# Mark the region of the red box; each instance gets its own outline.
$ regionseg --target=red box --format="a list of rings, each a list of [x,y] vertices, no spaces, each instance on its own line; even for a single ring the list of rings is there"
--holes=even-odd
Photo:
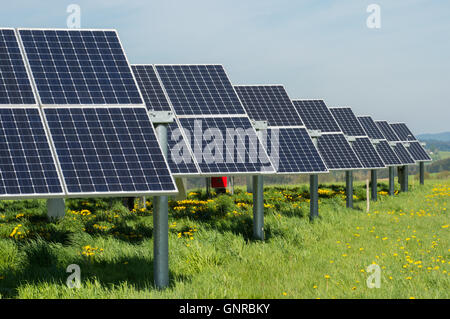
[[[227,186],[227,177],[211,177],[211,187],[216,188],[226,188]]]

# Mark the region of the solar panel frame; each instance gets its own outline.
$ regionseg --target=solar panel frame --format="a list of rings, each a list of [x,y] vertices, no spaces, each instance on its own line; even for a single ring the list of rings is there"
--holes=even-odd
[[[411,165],[416,164],[416,162],[412,157],[402,142],[391,142],[395,145],[393,145],[393,149],[396,154],[400,160],[401,160],[403,165]]]
[[[413,134],[409,128],[407,127],[406,123],[400,122],[396,123],[389,123],[389,124],[392,129],[397,135],[401,141],[417,141],[417,139]]]
[[[323,165],[324,169],[320,170],[313,170],[299,169],[298,170],[299,165],[295,165],[297,169],[291,169],[290,171],[286,170],[282,170],[276,169],[276,175],[301,174],[321,174],[330,173],[321,154],[318,149],[314,144],[305,126],[271,126],[266,129],[266,137],[267,141],[271,143],[271,138],[269,138],[268,131],[279,130],[292,130],[299,131],[304,130],[311,143],[308,147],[307,151],[311,152],[311,145],[313,149],[317,154],[313,154],[318,157]],[[296,154],[294,154],[289,148],[289,155],[298,155],[301,153],[304,153],[304,149],[300,149],[296,148]],[[274,157],[270,154],[271,159]],[[294,167],[294,165],[289,165],[289,166]],[[274,163],[273,166],[277,167]],[[305,166],[304,162],[302,165]],[[297,135],[293,137],[298,137]],[[279,157],[279,162],[281,159]],[[308,162],[313,162],[312,160]],[[277,166],[280,167],[280,164]],[[268,149],[268,145],[266,149]]]
[[[422,146],[419,141],[412,141],[408,142],[409,146],[406,148],[410,154],[413,159],[418,162],[429,162],[433,160],[431,158],[426,151]]]
[[[365,115],[363,116],[357,116],[357,118],[369,138],[374,139],[385,140],[385,138],[383,134],[374,121],[371,116]]]
[[[199,165],[195,159],[191,150],[189,143],[187,143],[180,124],[179,119],[175,116],[174,123],[168,124],[168,163],[173,175],[179,177],[187,177],[199,175],[200,171]],[[144,102],[149,112],[154,111],[171,111],[175,113],[173,107],[154,65],[150,64],[132,64],[131,67],[133,73],[136,78],[137,84],[142,94]],[[175,129],[179,129],[181,132],[182,139],[189,153],[190,159],[193,163],[176,163],[172,158],[171,148],[176,144],[171,139],[171,134]],[[144,78],[142,74],[135,75],[136,72],[145,72],[145,76],[149,78],[144,81],[151,85],[151,88],[147,88],[140,84],[140,80]],[[156,101],[151,99],[151,94],[158,96]],[[156,87],[152,80],[157,82],[159,86]],[[156,108],[150,107],[156,104]]]
[[[41,198],[62,198],[66,196],[65,189],[65,184],[62,178],[57,161],[54,155],[54,151],[51,144],[51,139],[47,130],[42,111],[39,107],[7,106],[2,105],[0,108],[0,113],[4,110],[20,110],[26,112],[31,110],[36,111],[39,116],[40,122],[38,122],[42,124],[43,137],[44,136],[46,140],[41,142],[48,145],[48,151],[50,152],[53,163],[54,168],[59,184],[61,191],[49,192],[23,193],[10,193],[0,194],[0,200],[6,200]],[[36,144],[36,137],[32,131],[30,136],[33,136],[34,142]],[[42,173],[45,177],[45,172],[48,172],[48,168],[47,170],[42,169]],[[1,130],[3,129],[2,120],[0,119]],[[6,139],[6,134],[1,136]],[[40,152],[39,150],[36,145],[36,151]],[[14,170],[14,174],[17,174],[17,170]],[[3,171],[0,171],[0,177],[3,173]],[[0,182],[3,185],[3,178]],[[2,161],[2,166],[4,163],[4,158]],[[30,129],[32,129],[31,124],[30,125]],[[30,156],[26,158],[31,159]],[[16,166],[15,163],[11,165]],[[25,127],[21,128],[29,129]],[[47,165],[51,165],[49,162]]]
[[[107,106],[111,105],[124,107],[128,107],[145,106],[143,97],[140,91],[135,77],[131,69],[131,65],[126,54],[124,49],[120,38],[116,29],[82,29],[46,28],[17,28],[16,30],[17,34],[24,57],[26,63],[28,68],[29,74],[35,90],[35,95],[39,105],[43,107],[57,107],[61,106],[68,107],[76,107],[80,106],[85,107]],[[23,42],[22,37],[20,33],[22,31],[44,31],[42,32],[51,31],[80,32],[84,31],[93,32],[97,31],[102,32],[114,32],[116,36],[130,73],[132,77],[135,86],[140,99],[140,103],[89,103],[85,104],[77,103],[79,104],[51,103],[43,103],[39,91],[36,80],[33,73],[30,62],[27,55],[26,49]]]
[[[319,130],[323,133],[338,133],[342,131],[323,99],[292,99],[292,102],[298,113],[304,125],[310,130]],[[325,111],[325,113],[320,113],[308,111],[308,113],[306,113],[305,103],[309,104],[314,107],[316,112],[318,107],[320,107],[322,111]],[[311,119],[313,113],[315,117],[320,115],[320,118]],[[318,106],[315,104],[319,104]]]
[[[391,127],[387,121],[375,121],[375,122],[377,126],[384,136],[386,140],[387,140],[390,142],[396,142],[400,141],[400,139]]]
[[[371,169],[381,169],[386,167],[382,159],[373,145],[369,138],[367,137],[356,137],[355,141],[350,143],[351,146],[364,168]]]
[[[378,144],[375,144],[375,148],[386,166],[388,167],[401,166],[402,162],[398,157],[392,148],[387,140],[383,139],[384,140],[378,140]]]
[[[64,197],[68,198],[91,197],[103,197],[148,196],[176,195],[178,192],[175,181],[171,173],[167,160],[163,155],[161,146],[157,140],[155,130],[150,120],[145,106],[139,106],[133,109],[142,109],[147,117],[150,128],[155,137],[155,144],[159,149],[163,161],[168,171],[168,175],[174,188],[173,190],[159,190],[137,191],[109,191],[75,192],[69,191],[67,182],[65,179],[64,169],[62,167],[59,154],[57,153],[58,149],[55,144],[55,136],[52,132],[52,128],[50,127],[50,123],[45,113],[46,111],[57,112],[63,110],[79,109],[83,112],[99,109],[109,111],[112,109],[127,109],[134,110],[127,106],[117,106],[105,108],[104,106],[91,107],[77,106],[66,107],[68,106],[60,107],[51,107],[42,107],[43,117],[47,126],[49,138],[52,147],[55,152],[54,157],[57,163],[60,173],[61,178],[64,182],[65,193]],[[152,177],[157,177],[161,175],[155,175]]]
[[[32,84],[32,79],[29,70],[27,66],[27,62],[24,56],[24,54],[21,41],[19,39],[16,29],[12,28],[0,28],[0,32],[3,31],[11,31],[13,34],[17,43],[18,48],[25,72],[27,76],[27,80],[29,87],[30,92],[34,101],[33,103],[10,103],[0,104],[0,106],[5,105],[7,105],[11,107],[22,106],[39,106],[35,91]],[[5,49],[9,50],[8,46],[5,43]],[[0,79],[2,79],[1,72],[0,74]],[[11,64],[11,67],[13,67],[13,64]]]
[[[350,144],[347,140],[342,132],[331,133],[327,132],[327,133],[321,135],[318,139],[318,149],[329,171],[339,171],[360,170],[364,168],[357,155],[354,151]],[[349,153],[352,158],[348,157],[336,157],[338,152],[344,152]],[[337,147],[339,142],[343,142],[343,146],[347,149]],[[345,161],[351,164],[349,166],[339,165]],[[333,152],[328,152],[331,150]]]

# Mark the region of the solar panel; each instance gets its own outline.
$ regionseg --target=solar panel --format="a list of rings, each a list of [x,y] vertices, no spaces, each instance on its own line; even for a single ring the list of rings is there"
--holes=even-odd
[[[164,93],[164,91],[158,79],[155,71],[153,65],[131,65],[132,69],[146,105],[149,110],[160,111],[171,111],[170,105]]]
[[[372,139],[385,139],[385,137],[376,124],[370,116],[359,116],[357,118],[368,136]]]
[[[330,111],[345,135],[350,136],[367,136],[363,128],[360,124],[352,110],[348,107],[340,107],[338,108],[330,108]]]
[[[19,29],[19,33],[37,90],[41,105],[142,105],[143,101],[117,34],[115,30],[61,30],[39,29]]]
[[[98,195],[103,193],[107,195],[156,194],[169,194],[176,193],[176,187],[156,138],[152,125],[148,117],[145,107],[96,107],[73,107],[69,108],[45,108],[44,112],[69,195],[77,196],[93,194]]]
[[[251,86],[235,86],[236,91],[243,104],[245,109],[252,120],[261,121],[267,121],[268,126],[303,126],[303,124],[285,89],[282,85],[253,85]]]
[[[323,100],[293,100],[293,103],[302,120],[306,127],[310,130],[320,130],[323,132],[341,132],[340,128],[325,104]]]
[[[378,153],[386,166],[397,166],[402,164],[402,162],[398,157],[389,144],[386,140],[381,140],[375,146]]]
[[[410,154],[415,161],[430,161],[432,160],[428,154],[421,145],[420,142],[412,141],[413,142],[409,142],[409,146],[407,149]]]
[[[225,175],[230,173],[234,175],[241,174],[269,172],[274,173],[273,168],[265,151],[260,144],[255,131],[252,126],[248,117],[221,117],[187,118],[179,118],[182,127],[190,134],[187,140],[189,140],[196,160],[202,173],[209,174]]]
[[[53,195],[62,195],[63,191],[49,143],[38,108],[17,108],[9,107],[0,109],[0,198],[15,197],[39,197]]]
[[[171,111],[171,107],[166,97],[160,82],[152,65],[133,65],[131,66],[140,90],[141,90],[144,101],[149,111]],[[168,126],[168,140],[169,154],[168,163],[172,173],[177,175],[198,174],[198,170],[181,133],[181,130],[177,121],[176,121]],[[172,134],[174,134],[174,139],[172,139]]]
[[[395,146],[393,146],[394,151],[398,157],[404,165],[409,164],[415,164],[415,162],[407,150],[400,141],[399,143],[395,143]]]
[[[385,138],[389,141],[393,142],[396,141],[400,141],[400,140],[388,123],[389,122],[383,121],[375,121],[375,122],[377,126],[383,134]]]
[[[213,115],[246,114],[241,103],[222,66],[220,65],[156,65],[155,68],[161,80],[176,114],[179,115]]]
[[[397,135],[401,141],[415,141],[417,140],[415,137],[406,125],[405,123],[394,123],[390,124],[391,127]]]
[[[331,134],[324,134],[318,138],[318,149],[324,160],[326,165],[330,170],[335,169],[362,169],[363,167],[359,160],[342,133],[335,133]]]
[[[355,139],[355,141],[351,143],[352,148],[355,152],[364,168],[372,168],[370,169],[379,168],[384,168],[385,166],[383,161],[372,144],[368,137],[360,137]]]
[[[11,105],[36,105],[36,101],[34,95],[24,62],[15,33],[14,29],[2,29],[0,31],[0,104]]]
[[[289,127],[285,127],[281,128],[271,128],[267,129],[267,150],[270,151],[270,157],[274,166],[277,168],[277,173],[322,173],[328,171],[322,159],[314,145],[306,129],[307,128]]]

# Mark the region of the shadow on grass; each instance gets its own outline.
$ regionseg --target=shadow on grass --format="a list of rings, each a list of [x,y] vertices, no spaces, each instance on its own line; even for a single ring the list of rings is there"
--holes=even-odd
[[[75,257],[66,265],[62,265],[53,251],[49,247],[45,241],[35,241],[24,247],[27,257],[25,265],[20,271],[7,270],[2,272],[3,279],[0,282],[0,292],[3,298],[17,298],[19,293],[18,288],[25,284],[36,285],[55,284],[60,285],[62,289],[71,289],[66,286],[67,277],[72,274],[66,272],[66,267],[72,264],[79,265],[81,270],[81,281],[82,285],[87,281],[93,282],[95,280],[100,283],[102,287],[106,289],[126,283],[134,287],[135,290],[141,291],[157,289],[153,283],[154,279],[153,259],[147,259],[140,256],[124,258],[119,258],[113,262],[97,261],[95,257],[91,259],[83,256]],[[189,277],[179,273],[169,272],[169,276],[170,280],[169,287],[174,287],[176,281],[190,281]]]

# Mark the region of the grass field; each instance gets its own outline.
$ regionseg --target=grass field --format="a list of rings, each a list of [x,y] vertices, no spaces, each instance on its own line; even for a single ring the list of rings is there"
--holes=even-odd
[[[239,188],[234,195],[225,194],[208,199],[198,191],[190,193],[187,201],[170,201],[170,288],[160,291],[153,287],[152,262],[153,245],[151,202],[147,209],[126,210],[119,201],[101,200],[68,200],[66,217],[62,221],[47,222],[44,200],[0,201],[0,297],[5,298],[449,298],[450,286],[450,237],[447,205],[450,194],[450,181],[427,181],[425,186],[414,184],[409,192],[391,198],[386,194],[387,184],[379,184],[379,201],[371,204],[370,211],[366,213],[365,190],[362,184],[355,183],[355,210],[346,209],[343,184],[320,185],[320,219],[309,222],[308,186],[288,187],[267,187],[265,193],[265,243],[252,241],[252,196]],[[65,268],[70,264],[78,264],[81,268],[82,288],[70,290],[65,284],[68,274]],[[381,287],[369,289],[366,284],[368,266],[375,263],[381,267]]]

